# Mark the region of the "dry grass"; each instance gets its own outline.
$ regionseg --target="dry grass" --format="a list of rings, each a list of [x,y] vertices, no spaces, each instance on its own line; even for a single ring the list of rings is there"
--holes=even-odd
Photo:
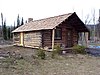
[[[8,47],[1,49],[1,50],[13,52],[14,50],[16,53],[20,53],[23,57],[23,59],[17,59],[13,57],[2,59],[0,59],[0,65],[3,65],[0,68],[0,75],[100,75],[100,57],[95,57],[87,55],[83,55],[77,54],[78,55],[71,54],[56,56],[56,58],[52,59],[51,56],[52,55],[48,52],[46,52],[46,56],[47,55],[45,60],[38,59],[36,56],[36,52],[38,51],[35,50],[30,48],[26,48],[11,46],[12,47]]]

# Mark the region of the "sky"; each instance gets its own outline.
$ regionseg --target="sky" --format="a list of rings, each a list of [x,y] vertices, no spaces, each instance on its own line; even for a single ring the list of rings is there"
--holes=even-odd
[[[0,0],[0,14],[2,11],[4,18],[5,20],[6,18],[7,25],[13,25],[15,20],[15,24],[17,20],[16,20],[19,13],[20,18],[23,17],[24,19],[24,21],[28,19],[29,18],[33,18],[33,20],[36,20],[44,18],[51,17],[64,14],[69,13],[76,12],[80,19],[81,19],[84,23],[88,16],[88,21],[91,21],[90,23],[94,23],[92,22],[91,18],[93,17],[93,13],[95,10],[95,22],[96,24],[99,16],[100,2],[99,0]],[[1,17],[0,19],[0,25],[1,23]]]

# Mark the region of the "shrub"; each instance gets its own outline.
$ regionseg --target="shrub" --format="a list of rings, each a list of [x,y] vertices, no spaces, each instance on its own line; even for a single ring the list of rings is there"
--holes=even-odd
[[[56,45],[55,44],[54,49],[57,54],[60,54],[61,50],[61,49],[60,45]]]
[[[74,45],[76,46],[73,46],[73,52],[76,53],[82,54],[86,54],[85,47],[86,49],[86,47],[78,45]]]
[[[60,45],[55,45],[53,50],[52,53],[51,57],[54,58],[56,54],[60,54],[61,53],[61,49]]]
[[[42,59],[45,59],[45,55],[46,56],[44,51],[42,50],[44,49],[39,48],[38,51],[37,56]]]

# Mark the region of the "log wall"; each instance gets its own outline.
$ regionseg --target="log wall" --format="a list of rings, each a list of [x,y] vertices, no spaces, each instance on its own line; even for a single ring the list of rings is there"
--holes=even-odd
[[[23,46],[28,47],[34,47],[32,48],[37,47],[47,47],[52,48],[52,30],[45,30],[41,31],[29,32],[24,32],[23,35]],[[69,43],[67,39],[68,39],[67,34],[70,29],[72,32],[72,36],[71,34],[72,38],[72,41],[71,39],[72,44],[71,42],[72,46],[77,44],[78,42],[78,33],[75,29],[75,28],[68,24],[64,23],[60,24],[59,26],[56,26],[62,29],[62,39],[58,40],[55,39],[54,42],[55,45],[58,44],[65,47],[68,47],[68,43]],[[14,41],[15,45],[21,45],[21,33],[14,33]]]
[[[73,30],[73,45],[77,45],[78,43],[78,33],[74,28]]]
[[[42,38],[43,36],[42,41],[43,48],[44,47],[48,46],[47,47],[51,48],[52,44],[52,39],[51,41],[52,37],[52,30],[44,30],[42,33]]]
[[[62,30],[62,39],[60,40],[55,40],[55,45],[58,44],[64,47],[67,47],[67,34],[68,30],[67,29],[72,27],[67,25],[68,24],[62,23],[64,24],[61,24],[57,27],[60,27]]]
[[[13,35],[13,39],[14,45],[20,45],[20,33],[14,33]]]
[[[62,29],[62,39],[60,40],[56,40],[55,38],[54,43],[55,45],[58,44],[65,47],[69,47],[67,45],[68,43],[67,38],[68,40],[67,33],[70,28],[72,32],[71,38],[72,37],[71,43],[72,41],[72,46],[77,44],[78,42],[78,34],[76,30],[70,25],[66,24],[62,23],[64,24],[59,25],[58,27]],[[42,44],[43,42],[43,47],[47,47],[46,46],[50,48],[51,48],[52,44],[52,30],[47,30],[43,32],[43,40]]]
[[[41,47],[42,45],[42,37],[41,32],[37,31],[39,32],[28,32],[24,33],[24,46],[27,47]]]

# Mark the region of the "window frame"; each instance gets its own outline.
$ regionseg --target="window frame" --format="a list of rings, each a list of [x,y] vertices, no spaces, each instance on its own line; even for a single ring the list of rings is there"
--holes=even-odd
[[[57,40],[62,40],[62,28],[57,27],[55,30],[55,34],[54,39]],[[59,34],[60,34],[60,36],[56,34],[58,33],[57,32],[60,31],[60,33],[57,34]]]

